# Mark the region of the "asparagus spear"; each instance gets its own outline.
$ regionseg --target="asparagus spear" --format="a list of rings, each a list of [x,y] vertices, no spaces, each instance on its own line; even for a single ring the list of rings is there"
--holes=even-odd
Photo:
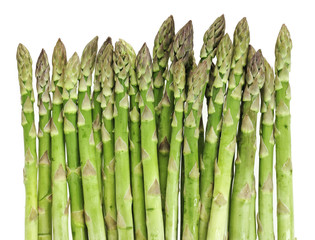
[[[248,238],[256,240],[256,199],[256,195],[255,180],[254,171],[252,171],[252,178],[250,182],[251,186],[251,195],[250,204],[248,221],[249,223],[249,233]],[[247,59],[247,65],[249,65],[251,60],[255,54],[256,52],[254,48],[250,45],[249,47]],[[233,168],[235,165],[234,163],[234,165]]]
[[[199,125],[199,129],[198,146],[198,155],[199,163],[201,163],[203,158],[203,154],[205,142],[204,129],[202,114],[202,113],[201,111],[201,116]]]
[[[35,102],[32,84],[32,60],[28,51],[24,45],[19,44],[17,49],[16,60],[17,58],[18,77],[20,88],[22,111],[22,123],[24,139],[24,149],[25,163],[23,172],[26,198],[25,199],[25,240],[38,239],[38,225],[37,182],[37,165],[36,142],[36,132],[34,120],[34,112],[33,103]]]
[[[164,239],[164,231],[160,189],[158,165],[157,154],[157,140],[155,116],[154,99],[152,76],[152,63],[150,54],[146,44],[144,44],[137,55],[136,61],[137,79],[140,92],[139,101],[141,124],[141,158],[143,167],[145,199],[146,215],[147,231],[148,239]]]
[[[291,55],[292,43],[289,32],[286,26],[282,25],[281,29],[278,36],[275,49],[275,54],[276,58],[275,65],[275,75],[276,111],[275,129],[276,155],[276,169],[277,191],[277,206],[278,238],[279,240],[286,239],[294,239],[294,223],[293,200],[292,171],[291,152],[291,142],[290,119],[290,101],[291,97],[290,92],[289,75],[291,64]]]
[[[88,43],[83,51],[81,59],[81,77],[79,82],[78,105],[79,109],[78,114],[78,129],[79,149],[81,165],[82,180],[84,203],[85,222],[87,226],[89,239],[97,239],[99,240],[106,239],[104,222],[102,210],[98,179],[96,170],[95,147],[92,124],[92,113],[89,88],[89,84],[95,64],[98,37],[96,37]]]
[[[101,174],[102,170],[102,149],[101,126],[101,116],[102,112],[101,107],[101,75],[100,77],[101,73],[102,66],[104,59],[105,49],[107,45],[111,39],[107,39],[102,45],[97,55],[96,59],[95,68],[94,87],[92,99],[92,119],[93,123],[94,139],[96,148],[95,153],[96,165],[96,169],[98,180],[100,193],[102,194],[102,178]],[[101,197],[102,202],[103,201],[103,197]]]
[[[206,86],[208,79],[207,62],[205,61],[199,64],[192,74],[191,86],[189,86],[185,108],[184,135],[184,146],[183,150],[184,160],[184,180],[183,199],[184,197],[183,228],[182,239],[198,239],[199,207],[199,170],[198,147],[199,130],[200,116],[201,116],[200,111],[205,93]]]
[[[67,187],[66,174],[65,151],[63,128],[63,104],[62,93],[64,77],[64,71],[67,61],[66,50],[64,45],[59,38],[54,49],[52,61],[53,67],[52,80],[51,84],[52,84],[53,99],[52,104],[51,137],[51,153],[52,161],[51,165],[52,181],[52,193],[53,197],[52,206],[52,213],[53,233],[54,239],[69,239],[68,228],[68,214],[69,202],[67,202]]]
[[[167,183],[166,189],[165,216],[165,238],[168,240],[177,240],[178,212],[178,203],[179,183],[179,179],[181,151],[181,146],[183,139],[183,122],[185,94],[185,86],[186,82],[185,71],[185,67],[182,61],[180,60],[174,64],[174,70],[173,74],[174,78],[174,110],[172,122],[172,130],[170,146],[170,155],[168,164]]]
[[[273,208],[273,161],[274,139],[273,131],[274,125],[274,72],[269,64],[265,59],[265,83],[261,93],[262,100],[261,109],[260,132],[259,166],[259,191],[258,220],[257,218],[258,226],[258,236],[260,240],[265,240],[274,239]]]
[[[133,74],[130,78],[130,86],[129,90],[130,100],[130,120],[129,124],[130,128],[129,140],[130,144],[131,172],[132,187],[133,203],[133,213],[135,229],[135,239],[147,239],[146,223],[145,216],[144,188],[143,177],[143,173],[141,159],[141,144],[140,121],[139,96],[140,95],[138,83],[135,75]],[[131,53],[131,58],[134,59],[136,58],[133,50]],[[135,61],[132,61],[132,70],[135,66]]]
[[[62,94],[64,106],[64,127],[65,141],[67,149],[67,179],[69,186],[71,213],[71,226],[73,239],[87,239],[87,232],[84,220],[83,195],[80,160],[79,153],[78,137],[77,116],[78,111],[77,106],[78,93],[77,92],[77,84],[80,74],[80,60],[78,54],[74,53],[67,63],[65,70],[63,94]]]
[[[249,40],[249,30],[246,18],[243,18],[236,27],[234,34],[233,54],[231,66],[231,71],[229,75],[229,83],[227,96],[223,111],[223,119],[217,163],[215,163],[215,175],[212,205],[211,206],[210,219],[208,228],[207,239],[214,240],[220,240],[227,239],[229,205],[229,201],[230,192],[232,167],[235,150],[237,128],[240,115],[240,104],[242,93],[242,89],[244,82],[244,68],[246,64]]]
[[[167,73],[167,68],[169,56],[172,45],[173,40],[175,33],[175,29],[173,16],[171,15],[163,22],[158,32],[155,37],[154,41],[153,56],[153,77],[154,89],[155,107],[159,104],[161,100],[163,95],[164,85]]]
[[[208,104],[208,118],[206,130],[206,137],[205,144],[201,166],[200,192],[201,198],[200,222],[199,233],[199,240],[206,239],[209,220],[211,207],[213,186],[214,184],[214,169],[217,159],[221,130],[222,120],[222,116],[224,97],[226,93],[226,83],[227,83],[230,70],[233,47],[229,35],[225,34],[218,46],[217,55],[217,63],[211,70],[213,73],[213,80],[212,87],[210,87],[210,94]]]
[[[250,219],[251,213],[251,206],[253,181],[256,145],[256,128],[257,116],[259,109],[259,89],[263,86],[265,77],[264,60],[260,50],[255,53],[255,54],[250,61],[247,66],[246,82],[242,101],[242,111],[241,122],[237,141],[238,147],[238,156],[235,162],[235,173],[232,197],[231,202],[229,233],[229,239],[256,239],[256,235],[255,237],[249,235],[250,220],[254,221],[254,219]]]
[[[47,55],[44,49],[42,50],[36,64],[36,69],[35,73],[37,81],[38,102],[39,112],[39,127],[38,132],[39,146],[38,155],[39,159],[38,192],[38,239],[52,239],[51,198],[52,198],[51,191],[51,166],[50,131],[51,105],[51,101],[49,93],[50,76],[49,73],[50,69]]]
[[[114,73],[112,68],[113,58],[113,47],[111,42],[111,38],[107,38],[108,43],[104,50],[104,59],[102,65],[100,77],[101,77],[102,98],[101,102],[102,114],[102,129],[103,155],[104,159],[103,170],[103,187],[104,209],[104,213],[108,240],[117,240],[117,216],[116,209],[115,186],[115,169],[114,146],[114,129],[113,110],[114,96],[113,92],[114,82]]]
[[[174,103],[173,80],[173,64],[179,60],[182,59],[185,66],[187,72],[188,70],[188,66],[190,62],[192,54],[193,44],[193,31],[192,22],[190,21],[181,29],[180,29],[174,38],[174,40],[170,54],[170,58],[172,62],[169,72],[169,76],[167,80],[165,88],[164,95],[158,106],[161,110],[159,121],[158,138],[158,152],[159,172],[162,204],[163,216],[165,216],[165,208],[164,210],[166,188],[167,172],[168,162],[169,158],[171,131],[171,127],[172,117],[174,110]]]
[[[128,122],[129,104],[127,92],[129,85],[129,76],[130,78],[129,70],[131,66],[131,60],[126,46],[121,40],[115,43],[115,51],[113,57],[113,67],[115,74],[115,102],[114,109],[115,139],[115,168],[116,190],[117,219],[118,235],[119,239],[134,239],[132,211],[132,199],[130,179],[129,153],[128,130]]]

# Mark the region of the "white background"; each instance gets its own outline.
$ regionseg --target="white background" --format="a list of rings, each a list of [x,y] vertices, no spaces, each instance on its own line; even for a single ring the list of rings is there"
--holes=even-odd
[[[161,24],[170,14],[174,15],[176,32],[189,20],[193,20],[194,29],[194,46],[196,59],[199,59],[199,52],[201,47],[203,34],[217,17],[224,13],[226,21],[226,31],[233,37],[233,31],[237,23],[242,17],[246,16],[250,27],[251,44],[257,49],[261,48],[264,55],[273,66],[274,60],[274,45],[282,23],[286,24],[291,33],[293,43],[292,56],[292,69],[290,77],[292,92],[291,112],[292,116],[292,155],[294,174],[295,226],[296,237],[301,240],[314,238],[315,190],[314,184],[315,154],[314,92],[315,86],[314,72],[315,40],[314,35],[315,27],[314,7],[309,4],[313,1],[239,1],[183,1],[125,1],[62,1],[56,0],[52,1],[1,1],[0,6],[1,11],[0,16],[1,35],[0,46],[0,67],[1,71],[0,90],[0,107],[1,111],[0,126],[1,153],[0,166],[0,203],[1,239],[24,239],[24,190],[22,173],[23,165],[23,143],[22,128],[20,124],[20,99],[15,54],[19,42],[23,43],[29,50],[33,59],[33,67],[42,48],[46,50],[50,60],[55,42],[60,37],[66,46],[68,58],[76,51],[81,55],[83,48],[94,36],[99,35],[99,47],[107,36],[111,36],[114,42],[120,37],[130,43],[137,52],[145,41],[152,50],[154,38]]]

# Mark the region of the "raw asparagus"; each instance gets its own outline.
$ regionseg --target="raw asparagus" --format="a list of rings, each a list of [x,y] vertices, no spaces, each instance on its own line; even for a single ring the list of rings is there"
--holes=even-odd
[[[143,167],[144,181],[146,216],[147,231],[148,239],[164,239],[164,231],[160,188],[157,148],[157,142],[156,123],[154,101],[152,74],[152,62],[149,50],[146,44],[144,44],[137,55],[136,62],[136,73],[140,92],[139,99],[140,114],[141,124],[140,128],[141,134],[141,159]]]
[[[65,140],[67,151],[67,179],[69,187],[71,215],[71,226],[73,239],[87,239],[87,232],[84,219],[83,191],[82,186],[81,169],[79,153],[77,118],[78,111],[77,106],[78,93],[77,92],[77,85],[80,75],[80,60],[78,54],[74,53],[67,63],[65,70],[63,92],[62,96],[64,105],[64,128]]]
[[[229,82],[228,91],[223,110],[223,121],[218,156],[218,160],[215,164],[215,174],[213,196],[210,215],[210,219],[208,227],[207,239],[214,240],[220,240],[227,239],[229,206],[230,198],[231,179],[232,167],[235,150],[237,129],[240,116],[240,104],[242,93],[242,89],[245,77],[244,68],[246,64],[249,40],[249,30],[246,18],[243,18],[237,25],[234,33],[233,54],[231,66],[231,71],[229,75]]]
[[[91,82],[92,74],[95,64],[98,37],[94,37],[86,46],[83,51],[81,59],[81,73],[78,92],[78,105],[79,109],[78,114],[78,129],[79,149],[81,165],[82,181],[84,201],[84,206],[85,222],[87,226],[89,239],[98,240],[102,240],[106,239],[105,230],[105,226],[103,216],[99,186],[96,169],[95,151],[94,132],[92,126],[92,113],[90,95],[90,88],[89,83]]]
[[[171,15],[164,21],[155,37],[154,41],[153,56],[153,77],[154,89],[155,107],[159,104],[163,96],[164,85],[167,73],[167,69],[170,51],[172,46],[173,39],[175,34],[175,29],[173,16]]]
[[[183,118],[184,112],[185,90],[186,80],[185,71],[185,67],[181,60],[178,60],[174,65],[174,70],[173,74],[174,82],[174,110],[172,122],[172,130],[170,146],[170,155],[168,164],[167,183],[166,187],[165,218],[165,238],[168,240],[177,240],[178,212],[179,177],[180,168],[181,160],[181,146],[183,139]]]
[[[36,69],[35,73],[37,81],[38,104],[39,110],[39,119],[38,138],[39,142],[38,157],[39,161],[38,190],[38,239],[45,240],[52,239],[52,230],[51,207],[51,201],[52,197],[51,192],[51,157],[50,134],[51,103],[49,91],[50,79],[50,68],[47,55],[44,49],[42,50],[36,64]]]
[[[130,98],[130,114],[129,112],[130,120],[129,124],[130,128],[129,139],[130,144],[131,172],[132,187],[133,203],[133,213],[135,229],[135,239],[147,239],[146,223],[145,216],[144,188],[143,181],[143,173],[141,159],[141,144],[140,121],[139,96],[140,95],[139,88],[137,80],[136,75],[131,75],[130,80],[129,94]],[[132,60],[131,69],[134,69],[135,65],[135,61]],[[135,55],[133,51],[131,53],[131,58],[135,60]]]
[[[242,111],[241,120],[237,143],[238,147],[238,155],[235,164],[235,173],[231,205],[229,227],[229,239],[251,239],[255,240],[256,236],[250,236],[249,231],[250,221],[256,221],[250,218],[251,214],[251,206],[253,181],[256,145],[256,130],[257,116],[259,109],[259,96],[260,88],[263,86],[265,77],[264,60],[260,50],[258,50],[249,62],[247,66],[246,81],[245,87],[242,100]],[[249,55],[247,59],[251,59]]]
[[[213,82],[210,88],[210,94],[208,104],[208,118],[206,130],[205,144],[202,161],[200,167],[201,171],[200,184],[201,205],[200,216],[199,239],[206,239],[211,206],[214,181],[214,169],[217,159],[222,123],[222,115],[224,99],[226,92],[226,83],[227,83],[230,70],[233,48],[232,43],[228,34],[226,34],[222,39],[218,47],[217,54],[217,63],[211,70],[213,73]]]
[[[121,40],[115,43],[115,50],[113,56],[113,67],[115,74],[115,95],[114,114],[115,134],[114,132],[115,140],[115,172],[117,217],[118,239],[134,239],[132,211],[132,198],[130,178],[129,148],[128,133],[128,124],[129,104],[128,97],[129,79],[130,77],[129,70],[131,66],[131,60],[126,46]]]
[[[274,72],[269,64],[265,59],[265,83],[261,92],[261,109],[260,132],[259,166],[259,190],[258,213],[257,224],[258,222],[258,236],[260,240],[270,240],[274,239],[273,208],[273,162],[274,140],[274,100]]]
[[[69,204],[67,194],[66,168],[65,157],[65,147],[63,130],[63,104],[62,93],[64,77],[64,71],[67,63],[66,50],[64,45],[59,38],[54,49],[52,61],[53,69],[51,87],[53,94],[52,108],[51,131],[50,130],[51,138],[51,153],[52,161],[51,165],[52,183],[52,194],[53,198],[52,205],[52,213],[53,233],[54,239],[69,239],[68,226],[68,212]]]
[[[118,238],[117,231],[117,216],[116,209],[115,186],[115,167],[114,144],[114,129],[113,110],[114,96],[113,92],[114,82],[114,73],[112,68],[113,58],[113,47],[111,42],[111,38],[108,38],[108,43],[105,48],[104,53],[104,59],[102,65],[100,77],[101,77],[102,98],[101,102],[102,114],[102,127],[101,131],[102,135],[103,149],[104,164],[103,165],[103,187],[104,209],[104,213],[106,226],[107,236],[109,240],[115,240]]]
[[[199,202],[200,198],[199,191],[199,169],[198,148],[199,128],[200,118],[201,116],[199,112],[200,111],[205,93],[206,86],[209,77],[207,69],[207,62],[203,60],[192,73],[191,87],[189,86],[185,108],[184,135],[184,145],[183,149],[184,163],[184,179],[183,198],[184,202],[182,239],[198,239],[199,211]]]
[[[107,45],[111,39],[107,39],[102,45],[98,52],[96,59],[95,67],[94,86],[92,100],[92,119],[93,123],[94,139],[96,148],[95,152],[96,168],[100,192],[102,195],[102,188],[103,190],[102,183],[102,153],[103,147],[102,149],[101,126],[101,116],[102,112],[101,107],[101,76],[101,72],[102,66],[105,56],[105,49]],[[104,197],[101,197],[102,202]]]
[[[165,208],[164,210],[166,188],[167,172],[169,156],[170,147],[171,131],[171,127],[172,117],[174,110],[174,103],[173,80],[173,64],[182,58],[185,65],[186,71],[188,71],[188,64],[189,64],[193,54],[192,52],[193,46],[193,31],[192,22],[190,21],[181,29],[180,29],[174,38],[174,40],[170,54],[170,58],[172,62],[168,75],[163,97],[158,106],[161,112],[159,117],[158,142],[158,155],[159,169],[160,185],[162,202],[163,216],[165,216]]]
[[[25,160],[23,174],[24,178],[25,192],[25,240],[34,240],[38,239],[38,219],[37,176],[37,165],[36,142],[36,132],[34,118],[34,110],[33,103],[35,102],[32,84],[32,60],[28,51],[24,45],[19,44],[17,49],[16,60],[17,58],[18,77],[20,89],[22,110],[21,114],[22,118],[21,123],[23,128],[24,142],[24,152]]]
[[[276,169],[277,191],[277,214],[278,238],[279,240],[286,239],[294,240],[294,224],[293,201],[292,171],[291,150],[290,109],[290,101],[291,97],[289,79],[289,74],[291,66],[291,55],[292,43],[289,31],[285,25],[282,26],[278,36],[275,48],[275,54],[276,58],[275,65],[275,83],[276,105],[275,134],[276,150]]]

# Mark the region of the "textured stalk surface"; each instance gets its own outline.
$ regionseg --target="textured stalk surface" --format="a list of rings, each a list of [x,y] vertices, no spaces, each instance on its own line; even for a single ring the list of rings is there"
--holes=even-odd
[[[51,165],[52,173],[52,194],[53,198],[52,205],[52,213],[53,233],[54,239],[69,239],[68,226],[68,214],[69,204],[67,194],[66,166],[65,159],[65,146],[63,130],[63,104],[62,93],[64,77],[64,71],[67,63],[66,50],[60,39],[59,38],[54,49],[52,61],[53,68],[52,79],[52,89],[53,94],[51,128],[51,153],[52,161]]]
[[[150,54],[146,44],[144,44],[137,55],[136,62],[136,73],[140,92],[139,99],[140,114],[141,124],[140,128],[141,134],[141,159],[143,167],[145,199],[146,217],[147,231],[148,239],[164,239],[164,231],[162,209],[161,195],[159,177],[157,146],[157,142],[156,123],[154,101],[152,74],[152,62]]]
[[[25,158],[23,174],[24,175],[25,195],[25,240],[32,240],[38,239],[38,211],[37,182],[37,165],[36,142],[36,132],[34,118],[34,96],[32,84],[32,60],[28,51],[24,45],[19,44],[17,49],[16,60],[17,58],[18,77],[20,88],[22,111],[21,115],[22,119],[21,123],[23,128],[24,142],[24,154]]]
[[[84,201],[84,207],[85,221],[88,231],[89,239],[102,240],[106,239],[105,228],[101,203],[101,194],[99,188],[95,155],[95,150],[94,133],[92,125],[92,112],[90,96],[90,83],[92,78],[92,74],[95,64],[98,37],[96,37],[87,44],[83,51],[81,59],[81,73],[78,92],[78,105],[79,109],[78,114],[78,129],[79,149],[81,165],[82,181]]]
[[[47,55],[44,49],[42,50],[36,64],[36,69],[35,73],[37,81],[38,104],[39,110],[38,147],[39,145],[38,154],[39,162],[38,185],[38,238],[42,240],[47,240],[52,238],[52,230],[51,207],[51,201],[52,197],[51,192],[51,162],[50,129],[51,107],[51,101],[49,93],[50,77],[50,68]]]
[[[115,168],[116,190],[117,221],[118,235],[118,239],[134,239],[134,232],[132,212],[132,199],[131,186],[130,173],[129,150],[129,128],[128,130],[129,108],[128,91],[129,87],[131,62],[130,56],[127,48],[124,42],[120,40],[115,45],[115,51],[113,55],[113,67],[115,74],[115,103],[114,107],[115,141]]]
[[[290,93],[289,75],[291,64],[291,55],[292,43],[289,32],[286,26],[283,25],[278,36],[275,49],[275,54],[276,58],[275,65],[275,83],[276,105],[275,134],[276,150],[276,168],[277,190],[277,212],[278,240],[294,240],[294,224],[293,201],[292,171],[291,150],[291,132],[290,128],[291,122],[290,107],[291,91]]]
[[[133,203],[133,215],[135,231],[135,239],[147,239],[146,221],[145,214],[144,188],[143,177],[143,171],[141,159],[141,143],[140,120],[139,95],[140,95],[139,88],[137,80],[135,73],[135,54],[133,50],[130,55],[133,60],[131,66],[130,86],[129,90],[130,102],[130,120],[129,124],[130,128],[129,138],[130,144],[131,172],[132,189]]]
[[[227,239],[230,192],[232,176],[232,168],[235,150],[237,129],[240,116],[240,105],[242,94],[242,90],[245,78],[245,73],[244,68],[246,64],[249,40],[249,30],[247,22],[244,17],[237,25],[234,33],[233,54],[231,65],[231,70],[229,76],[228,93],[224,104],[223,115],[223,119],[217,163],[215,165],[215,174],[213,196],[210,215],[210,219],[208,227],[207,239],[214,240],[222,240]]]
[[[232,53],[233,49],[232,43],[228,34],[226,34],[221,41],[218,47],[217,54],[217,62],[213,69],[211,67],[212,76],[213,80],[212,85],[209,90],[208,113],[208,119],[206,129],[205,144],[200,169],[201,174],[200,181],[201,209],[200,214],[199,240],[206,239],[212,199],[214,180],[214,170],[217,159],[222,123],[222,117],[224,98],[226,94],[226,85],[230,70]]]
[[[207,63],[204,61],[199,64],[192,74],[191,84],[189,86],[185,108],[184,135],[184,144],[183,148],[184,164],[184,178],[183,201],[184,205],[183,216],[183,228],[182,239],[198,239],[199,213],[200,196],[199,189],[199,157],[198,153],[199,125],[201,116],[200,111],[202,108],[203,99],[205,94],[206,85],[209,77],[207,69]]]
[[[185,90],[186,79],[185,72],[185,67],[182,61],[177,61],[174,66],[174,110],[172,124],[172,130],[170,146],[170,155],[168,165],[167,181],[166,190],[166,199],[165,206],[166,204],[165,221],[165,239],[170,240],[177,240],[178,214],[178,205],[179,183],[179,178],[181,159],[181,155],[183,136],[183,122],[184,112]]]
[[[163,97],[159,104],[158,108],[160,112],[159,118],[158,139],[158,154],[159,170],[160,184],[162,201],[163,215],[165,212],[165,198],[166,188],[167,172],[169,156],[170,147],[171,131],[171,127],[172,117],[174,110],[174,101],[173,78],[173,66],[178,60],[182,59],[186,69],[189,64],[193,54],[193,28],[192,23],[190,20],[186,25],[181,28],[175,36],[174,40],[170,54],[170,58],[172,62],[169,72],[167,80]]]
[[[101,79],[102,93],[101,105],[102,111],[102,128],[101,128],[103,147],[103,155],[104,161],[102,175],[103,173],[103,186],[104,212],[107,235],[108,240],[115,240],[118,238],[117,231],[117,217],[116,208],[115,185],[115,169],[114,136],[114,127],[113,112],[114,96],[113,92],[114,84],[114,73],[112,68],[113,58],[113,47],[111,42],[111,38],[108,38],[109,43],[106,46],[104,52],[104,58],[102,66],[100,75]]]
[[[258,217],[257,221],[258,225],[258,236],[260,240],[271,240],[275,238],[274,234],[273,211],[273,162],[274,140],[274,100],[274,72],[269,64],[265,59],[265,83],[261,92],[261,109],[260,132],[259,166],[259,190],[258,213]]]
[[[259,96],[260,88],[263,86],[265,78],[264,59],[260,51],[257,51],[254,56],[250,56],[251,50],[249,52],[245,87],[242,100],[242,111],[240,127],[237,140],[238,154],[235,164],[235,173],[231,204],[229,227],[229,239],[235,239],[239,240],[244,239],[256,239],[256,234],[253,233],[254,237],[249,235],[250,231],[251,221],[255,221],[251,215],[256,215],[251,212],[252,194],[254,185],[253,182],[256,147],[256,131],[257,115],[259,111]],[[253,48],[250,49],[254,52]]]
[[[77,105],[78,94],[77,91],[77,85],[80,74],[80,62],[78,54],[75,52],[66,65],[65,72],[63,93],[64,109],[64,130],[67,153],[67,179],[69,187],[71,215],[71,226],[73,239],[87,239],[87,231],[84,219],[84,208],[83,195],[80,160],[79,153],[77,117],[78,110]]]
[[[95,145],[96,149],[95,152],[96,168],[99,186],[99,188],[101,195],[101,199],[103,203],[103,198],[102,194],[103,190],[102,181],[102,154],[103,146],[102,148],[101,125],[101,119],[102,111],[101,104],[102,98],[101,91],[101,76],[102,66],[104,61],[105,55],[105,50],[106,46],[110,43],[111,39],[109,37],[102,45],[98,52],[96,59],[95,67],[94,86],[92,98],[92,116],[94,136]]]

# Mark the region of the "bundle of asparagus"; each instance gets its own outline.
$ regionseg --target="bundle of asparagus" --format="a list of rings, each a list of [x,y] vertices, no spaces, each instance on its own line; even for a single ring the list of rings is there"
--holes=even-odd
[[[290,118],[290,91],[289,78],[292,44],[289,32],[284,24],[281,29],[276,43],[275,54],[276,58],[274,71],[262,54],[261,50],[256,51],[249,45],[250,37],[247,19],[243,18],[236,26],[233,42],[225,31],[225,19],[223,14],[213,22],[205,33],[199,63],[195,63],[193,47],[193,28],[191,20],[175,34],[175,25],[172,15],[163,22],[154,40],[153,59],[145,42],[137,55],[132,46],[123,40],[117,41],[114,47],[109,36],[98,51],[98,37],[93,38],[84,48],[81,58],[75,52],[67,62],[66,48],[60,39],[56,43],[52,57],[52,74],[50,82],[50,67],[47,53],[42,50],[36,64],[37,100],[39,118],[37,135],[34,118],[34,96],[32,78],[32,62],[29,51],[20,43],[17,50],[18,75],[21,95],[25,161],[24,180],[26,194],[25,211],[25,239],[69,239],[68,226],[69,206],[70,212],[72,239],[123,239],[211,240],[242,239],[255,240],[257,234],[260,240],[274,239],[273,214],[273,150],[276,145],[277,217],[277,239],[294,240],[294,232]],[[256,218],[256,192],[254,171],[256,156],[256,126],[260,126],[258,208]],[[203,115],[202,110],[204,101],[207,105],[207,114]],[[38,139],[38,156],[36,149],[36,139]]]

